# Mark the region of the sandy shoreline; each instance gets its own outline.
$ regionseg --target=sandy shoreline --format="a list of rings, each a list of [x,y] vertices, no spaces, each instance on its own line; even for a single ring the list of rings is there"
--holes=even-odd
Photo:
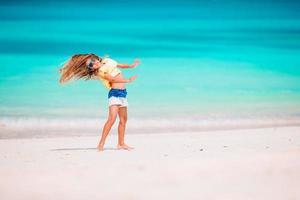
[[[300,183],[300,127],[278,127],[271,128],[201,132],[157,134],[126,134],[126,142],[136,148],[132,151],[116,150],[117,134],[110,134],[106,143],[104,152],[97,152],[95,148],[98,141],[99,136],[55,138],[23,139],[0,139],[0,195],[1,199],[87,199],[91,198],[104,199],[241,199],[300,199],[299,187]]]

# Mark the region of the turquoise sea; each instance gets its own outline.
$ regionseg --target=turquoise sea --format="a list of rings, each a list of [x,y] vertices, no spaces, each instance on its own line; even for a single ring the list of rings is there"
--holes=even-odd
[[[262,2],[257,0],[194,1],[190,0],[144,1],[42,1],[32,0],[30,1],[17,1],[1,2],[0,9],[0,138],[82,135],[95,135],[100,133],[107,114],[107,91],[100,81],[86,81],[82,80],[62,85],[58,83],[60,65],[75,53],[94,53],[102,56],[107,54],[120,63],[132,63],[135,58],[139,58],[142,62],[136,69],[122,69],[125,76],[138,75],[136,82],[127,85],[129,106],[127,133],[214,130],[228,128],[246,128],[289,125],[300,125],[300,3],[295,1],[271,0]]]

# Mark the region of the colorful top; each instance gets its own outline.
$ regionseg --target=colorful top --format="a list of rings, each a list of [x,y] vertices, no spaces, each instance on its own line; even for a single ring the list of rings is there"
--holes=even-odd
[[[109,81],[105,79],[104,80],[104,75],[107,74],[108,74],[114,77],[118,75],[118,74],[122,72],[117,68],[117,64],[119,64],[114,60],[110,58],[104,58],[102,62],[105,63],[98,69],[98,73],[97,75],[107,89],[111,89],[111,85]]]

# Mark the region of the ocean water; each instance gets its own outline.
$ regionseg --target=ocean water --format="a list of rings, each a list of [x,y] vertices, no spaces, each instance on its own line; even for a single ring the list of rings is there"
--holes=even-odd
[[[95,53],[100,56],[107,55],[121,63],[132,63],[135,58],[140,58],[141,64],[133,69],[121,69],[126,77],[137,74],[136,81],[127,85],[129,106],[128,111],[128,133],[214,130],[228,128],[249,128],[265,126],[300,125],[300,25],[299,2],[278,0],[261,2],[257,0],[240,2],[236,0],[216,1],[139,1],[58,1],[32,1],[13,1],[0,4],[0,138],[23,137],[37,137],[65,135],[88,135],[99,134],[107,116],[107,91],[100,81],[87,81],[81,80],[62,85],[58,84],[59,76],[58,70],[63,62],[76,53]]]

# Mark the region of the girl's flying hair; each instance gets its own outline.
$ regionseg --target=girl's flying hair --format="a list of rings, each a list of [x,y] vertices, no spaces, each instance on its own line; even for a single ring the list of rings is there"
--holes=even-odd
[[[98,69],[94,70],[89,70],[86,63],[88,59],[98,59],[100,62],[104,59],[94,54],[90,53],[91,54],[77,54],[73,55],[70,59],[65,62],[59,70],[59,72],[61,75],[59,82],[63,84],[73,79],[77,80],[83,78],[86,80],[93,79],[95,79],[98,71]]]

